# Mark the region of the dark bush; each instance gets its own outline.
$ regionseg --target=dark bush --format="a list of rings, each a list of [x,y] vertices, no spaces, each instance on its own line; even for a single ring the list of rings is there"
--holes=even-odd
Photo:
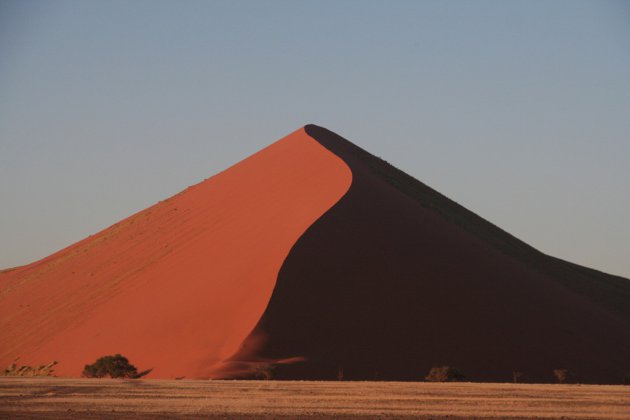
[[[424,379],[431,382],[444,382],[461,381],[465,379],[465,376],[457,369],[453,367],[449,366],[435,366],[431,368],[429,374]]]
[[[151,372],[151,369],[138,373],[137,368],[129,363],[128,359],[120,354],[112,355],[99,358],[96,362],[85,366],[83,371],[82,376],[89,378],[101,378],[106,377],[136,379],[146,375]]]
[[[274,375],[275,365],[268,363],[256,363],[251,366],[250,370],[252,378],[256,379],[265,380],[271,380]]]

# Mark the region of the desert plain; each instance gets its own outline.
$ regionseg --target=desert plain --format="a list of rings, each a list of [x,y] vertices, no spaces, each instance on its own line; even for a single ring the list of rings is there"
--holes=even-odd
[[[182,380],[133,380],[38,378],[0,378],[0,418],[41,418],[50,419],[94,417],[101,418],[197,418],[201,417],[232,418],[387,418],[466,419],[506,418],[514,419],[630,419],[630,387],[618,385],[468,383],[296,381]]]

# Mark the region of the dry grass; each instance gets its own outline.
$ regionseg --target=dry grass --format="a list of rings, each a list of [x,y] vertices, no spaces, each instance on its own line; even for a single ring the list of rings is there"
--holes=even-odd
[[[236,418],[269,417],[386,417],[447,418],[451,419],[464,418],[626,419],[630,418],[630,387],[616,386],[453,383],[250,381],[187,381],[32,378],[0,378],[0,418],[23,418],[28,417],[53,418],[84,417],[88,415],[103,417],[124,417],[163,418],[177,416],[190,418],[211,416]]]
[[[57,360],[45,365],[40,365],[33,367],[27,365],[17,366],[17,358],[13,363],[6,368],[3,372],[0,372],[0,376],[23,377],[45,377],[54,376],[54,367],[58,364]]]

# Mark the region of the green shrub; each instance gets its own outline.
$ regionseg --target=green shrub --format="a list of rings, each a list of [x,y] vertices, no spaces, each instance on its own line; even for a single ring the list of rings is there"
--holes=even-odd
[[[136,379],[146,375],[151,372],[151,369],[138,373],[137,368],[129,363],[128,359],[120,354],[112,355],[99,358],[96,362],[85,366],[83,371],[82,376],[89,378],[102,378],[108,376],[112,378],[121,378]]]
[[[456,368],[449,366],[435,366],[431,368],[429,374],[424,379],[430,382],[444,382],[461,381],[465,379],[465,376]]]

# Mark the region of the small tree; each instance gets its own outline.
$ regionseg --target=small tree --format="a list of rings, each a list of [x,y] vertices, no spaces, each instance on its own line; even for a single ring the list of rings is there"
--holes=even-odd
[[[554,369],[553,372],[554,377],[555,377],[558,382],[558,383],[562,384],[566,383],[569,379],[570,377],[570,373],[568,369]]]
[[[340,366],[338,369],[337,376],[337,380],[339,381],[343,381],[344,377],[344,371],[343,367]]]
[[[518,383],[523,375],[523,372],[514,370],[512,373],[513,381],[514,383]]]
[[[138,373],[137,368],[129,363],[128,359],[119,354],[100,357],[94,364],[85,365],[82,376],[89,378],[102,378],[108,376],[112,378],[119,378],[136,379],[146,375],[151,372],[151,369]]]
[[[429,374],[424,379],[431,382],[445,382],[460,381],[464,380],[465,376],[456,368],[449,366],[435,366],[431,368]]]

